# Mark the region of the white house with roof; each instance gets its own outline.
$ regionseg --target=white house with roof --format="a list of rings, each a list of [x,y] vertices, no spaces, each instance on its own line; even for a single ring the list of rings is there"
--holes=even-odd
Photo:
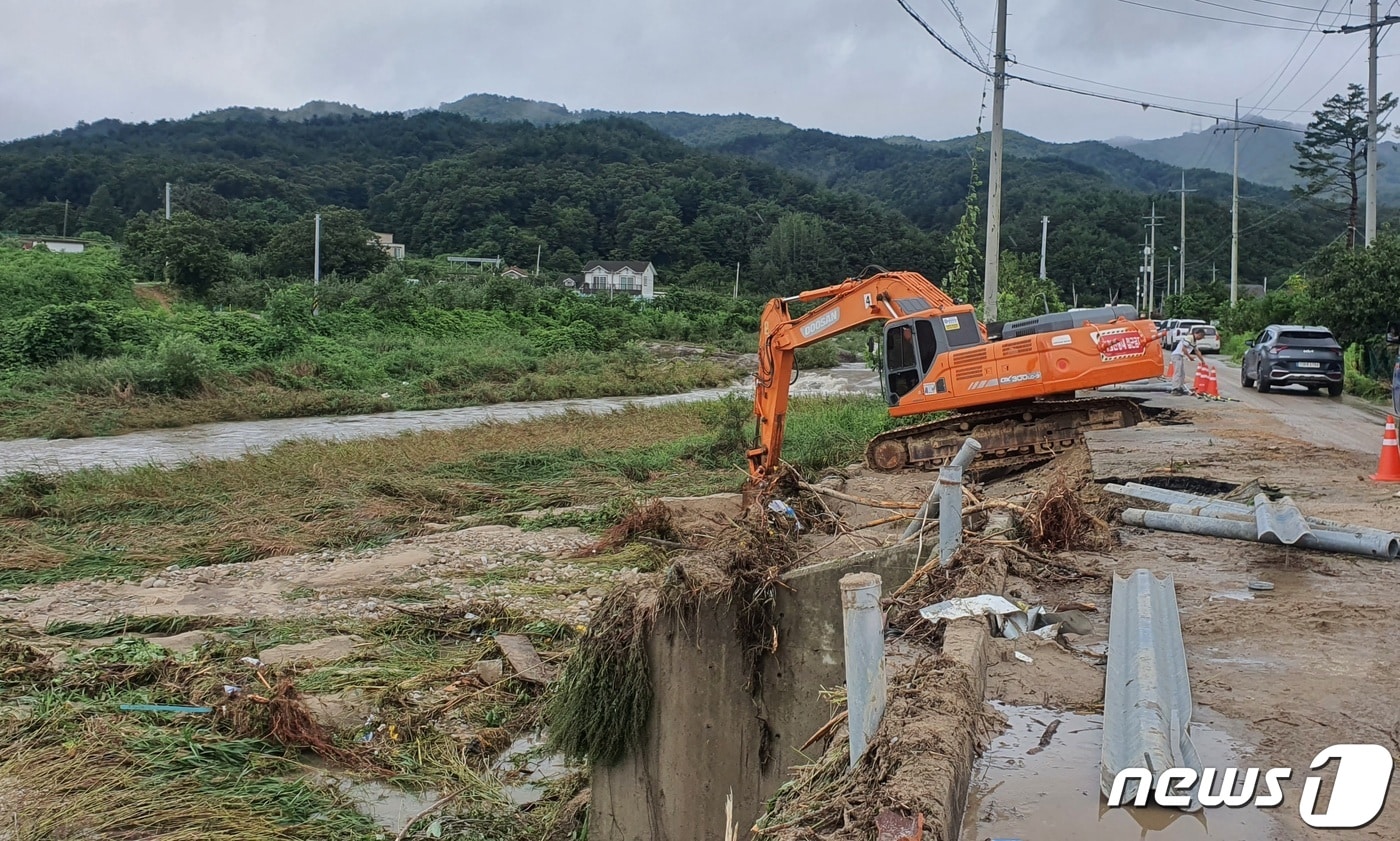
[[[583,295],[628,295],[645,300],[651,300],[656,297],[654,291],[655,271],[651,261],[592,261],[587,264],[581,274],[567,276],[563,280],[564,285]]]

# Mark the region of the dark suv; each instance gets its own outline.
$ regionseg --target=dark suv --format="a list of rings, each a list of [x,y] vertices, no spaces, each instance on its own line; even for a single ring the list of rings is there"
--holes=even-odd
[[[1269,325],[1254,339],[1247,342],[1247,349],[1241,365],[1241,385],[1246,388],[1257,385],[1259,393],[1269,393],[1274,386],[1303,385],[1311,394],[1324,386],[1332,397],[1341,396],[1343,389],[1343,351],[1330,331],[1323,327],[1288,325]]]

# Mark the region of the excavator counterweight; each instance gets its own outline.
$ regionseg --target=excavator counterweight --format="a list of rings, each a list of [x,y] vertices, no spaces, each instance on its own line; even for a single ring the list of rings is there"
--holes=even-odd
[[[748,452],[750,478],[762,482],[779,466],[795,350],[873,322],[883,322],[881,386],[892,417],[948,412],[952,415],[882,433],[869,443],[865,457],[868,467],[885,472],[937,468],[951,459],[967,436],[975,436],[984,447],[977,460],[981,467],[1018,467],[1040,462],[1081,443],[1085,430],[1129,427],[1144,419],[1138,403],[1124,398],[1074,398],[1076,391],[1162,375],[1163,362],[1154,340],[1155,324],[1137,319],[1133,307],[1108,307],[1053,314],[1007,323],[991,337],[971,306],[957,303],[922,276],[913,272],[886,272],[768,302],[764,310],[759,334],[759,363],[755,391],[758,444]],[[821,302],[808,312],[794,318],[788,309],[792,301]]]

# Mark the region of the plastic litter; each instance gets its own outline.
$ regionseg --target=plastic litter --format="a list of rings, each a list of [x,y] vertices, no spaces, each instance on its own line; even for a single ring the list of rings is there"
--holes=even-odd
[[[993,616],[996,624],[993,635],[1008,639],[1016,639],[1026,636],[1033,636],[1048,640],[1056,638],[1065,627],[1063,619],[1051,621],[1043,606],[1030,606],[1013,602],[1001,596],[990,594],[984,594],[979,596],[956,598],[924,607],[920,611],[921,616],[930,622],[978,616]]]
[[[212,707],[179,705],[139,704],[121,704],[119,708],[124,711],[158,712],[176,714],[206,714],[214,712]]]
[[[1014,655],[1016,659],[1026,663],[1032,663],[1035,661],[1031,657],[1019,651],[1015,651]]]

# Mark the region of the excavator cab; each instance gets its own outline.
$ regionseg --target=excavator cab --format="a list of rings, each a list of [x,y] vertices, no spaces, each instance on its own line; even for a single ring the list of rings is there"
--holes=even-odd
[[[893,406],[923,381],[941,353],[983,343],[983,339],[972,311],[936,316],[917,316],[889,321],[885,323],[882,385],[887,404]]]

